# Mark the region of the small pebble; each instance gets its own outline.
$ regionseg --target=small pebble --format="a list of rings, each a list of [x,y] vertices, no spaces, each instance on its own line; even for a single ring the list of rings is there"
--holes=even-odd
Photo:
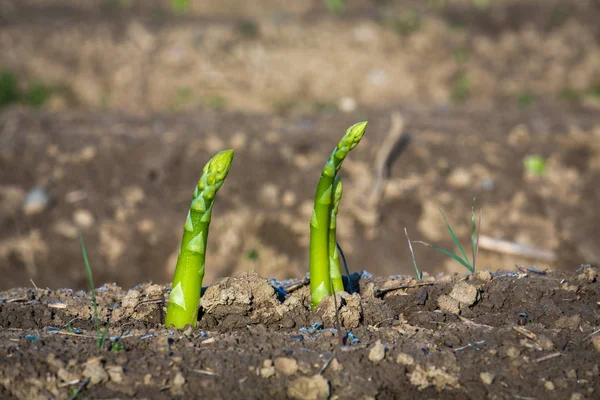
[[[542,349],[547,351],[552,350],[553,350],[555,346],[553,342],[548,338],[544,336],[538,336],[537,340],[536,340],[539,345]]]
[[[486,270],[481,270],[483,271],[478,271],[475,275],[477,280],[484,281],[490,281],[492,278],[490,271]]]
[[[511,358],[515,358],[519,356],[520,355],[520,351],[518,348],[514,347],[511,347],[506,350],[506,355]]]
[[[545,389],[549,391],[551,391],[555,390],[555,386],[553,382],[551,381],[546,381],[544,384]]]
[[[185,378],[180,371],[178,372],[177,372],[174,379],[173,380],[173,384],[177,386],[183,386],[181,385],[185,384],[186,380]]]
[[[275,368],[273,364],[273,361],[269,359],[263,361],[263,366],[260,370],[260,375],[264,378],[269,378],[275,375]]]
[[[49,197],[46,192],[43,188],[36,187],[29,192],[25,198],[22,208],[23,212],[27,215],[32,215],[37,214],[45,210],[48,205],[49,201]]]
[[[90,211],[89,210],[81,209],[77,209],[73,214],[73,220],[75,224],[82,228],[90,228],[94,223],[94,217]]]
[[[484,384],[489,385],[491,385],[493,382],[495,378],[495,375],[488,372],[484,372],[480,373],[480,378]]]
[[[597,334],[593,336],[591,340],[593,346],[596,351],[600,352],[600,334]]]

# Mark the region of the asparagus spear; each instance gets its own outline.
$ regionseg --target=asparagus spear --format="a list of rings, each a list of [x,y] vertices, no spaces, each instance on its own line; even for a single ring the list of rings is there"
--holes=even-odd
[[[234,154],[233,150],[224,150],[215,155],[204,167],[202,175],[194,191],[193,198],[184,226],[184,231],[168,304],[166,319],[166,326],[180,329],[189,324],[195,326],[197,322],[198,302],[200,298],[204,271],[205,255],[212,209],[217,191],[222,186],[231,166]]]
[[[313,307],[319,304],[323,296],[331,295],[331,284],[329,262],[329,230],[331,215],[331,209],[333,197],[332,188],[335,177],[349,151],[358,145],[364,134],[368,122],[364,121],[351,126],[331,154],[323,170],[316,190],[313,213],[310,226],[310,273],[311,303]]]
[[[338,175],[335,179],[333,186],[333,204],[331,211],[329,233],[329,243],[330,277],[332,282],[334,294],[345,289],[344,288],[341,273],[339,254],[337,249],[336,232],[336,224],[337,216],[342,195],[342,184],[341,179]]]

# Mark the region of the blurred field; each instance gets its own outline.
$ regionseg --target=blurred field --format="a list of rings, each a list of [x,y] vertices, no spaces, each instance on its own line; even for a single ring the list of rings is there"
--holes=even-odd
[[[26,285],[85,288],[86,280],[77,235],[83,232],[97,282],[114,281],[127,288],[147,279],[166,283],[171,277],[183,222],[193,187],[209,155],[227,146],[236,149],[235,164],[214,208],[205,283],[252,268],[264,276],[295,277],[308,272],[308,228],[310,205],[322,163],[348,125],[368,117],[370,124],[365,141],[346,162],[343,172],[347,190],[341,208],[339,236],[353,271],[364,269],[377,274],[407,274],[413,271],[403,230],[406,226],[412,239],[452,246],[437,208],[441,206],[465,244],[468,240],[472,196],[483,206],[483,234],[553,252],[557,259],[549,263],[483,251],[478,264],[483,268],[512,268],[514,263],[571,270],[583,263],[600,263],[597,205],[600,201],[600,3],[596,1],[299,1],[125,1],[4,1],[0,3],[0,269],[0,289]],[[390,130],[390,117],[400,111],[410,143],[392,163],[380,204],[367,210],[375,219],[366,220],[358,213],[374,187],[376,157]],[[460,265],[425,247],[414,247],[422,271],[460,270]],[[523,162],[529,155],[542,156],[543,169],[529,172]]]

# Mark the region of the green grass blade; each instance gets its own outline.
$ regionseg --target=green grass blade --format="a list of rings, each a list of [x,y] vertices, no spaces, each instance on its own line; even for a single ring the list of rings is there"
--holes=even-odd
[[[467,263],[468,263],[468,258],[460,243],[458,239],[454,233],[450,225],[447,220],[446,216],[445,215],[441,209],[437,209],[441,214],[444,220],[448,230],[451,235],[453,240],[463,256]]]
[[[472,252],[473,268],[475,268],[476,262],[476,256],[478,236],[475,216],[474,209],[476,198],[477,197],[473,197],[472,205],[471,226],[472,230],[471,231],[471,238]]]
[[[474,272],[474,271],[473,267],[468,263],[469,262],[464,260],[459,256],[438,246],[430,244],[425,242],[419,241],[415,241],[415,243],[419,243],[425,245],[443,253],[453,258],[472,272]]]
[[[101,334],[99,324],[98,310],[97,305],[95,293],[95,289],[93,281],[92,273],[89,261],[87,255],[82,234],[80,232],[80,240],[82,252],[87,273],[91,289],[91,298],[94,311],[94,315],[95,325],[97,337],[97,346],[99,349],[102,345],[104,340],[103,337],[105,336]]]
[[[416,272],[416,276],[417,280],[422,280],[422,273],[419,271],[414,253],[412,245],[408,235],[406,227],[404,229],[405,233],[408,243],[411,254],[414,267]]]

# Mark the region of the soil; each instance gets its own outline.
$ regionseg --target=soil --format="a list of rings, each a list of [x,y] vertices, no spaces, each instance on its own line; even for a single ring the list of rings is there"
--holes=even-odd
[[[377,278],[366,274],[353,276],[354,295],[343,293],[334,304],[329,297],[314,312],[310,312],[309,288],[301,282],[270,282],[253,273],[225,279],[205,290],[198,330],[169,331],[161,325],[170,288],[146,283],[127,290],[111,284],[97,289],[99,331],[109,330],[100,349],[94,327],[91,297],[83,291],[26,288],[0,292],[0,357],[0,387],[2,398],[65,399],[78,393],[81,398],[240,398],[346,399],[441,398],[453,399],[564,398],[595,398],[600,388],[600,339],[597,307],[600,285],[595,268],[587,267],[575,273],[544,273],[537,270],[494,273],[485,270],[466,277],[448,275],[416,281],[411,277]]]
[[[452,0],[344,1],[344,12],[328,11],[325,1],[290,2],[277,0],[194,2],[179,12],[167,0],[3,0],[0,4],[0,82],[14,77],[23,99],[0,86],[0,292],[0,398],[317,398],[594,398],[599,388],[598,284],[595,269],[600,263],[600,184],[600,3],[596,1]],[[354,272],[352,283],[355,291],[309,312],[305,276],[308,269],[309,224],[315,187],[326,157],[349,125],[368,118],[367,135],[343,164],[344,194],[338,220],[338,239]],[[234,164],[213,208],[201,310],[198,330],[170,331],[161,326],[186,212],[201,169],[211,155],[224,148],[236,149]],[[425,281],[417,282],[404,228],[412,239],[454,248],[438,208],[443,210],[463,245],[469,243],[472,197],[483,210],[482,234],[537,250],[530,258],[481,248],[475,273],[467,277],[459,263],[425,246],[413,245]],[[97,290],[100,328],[109,327],[102,347],[98,346],[88,282],[78,234],[82,233],[96,284],[109,283]],[[542,172],[528,171],[523,162],[536,154],[546,162]],[[343,327],[342,346],[336,329],[338,317]],[[403,140],[386,142],[400,131]]]

